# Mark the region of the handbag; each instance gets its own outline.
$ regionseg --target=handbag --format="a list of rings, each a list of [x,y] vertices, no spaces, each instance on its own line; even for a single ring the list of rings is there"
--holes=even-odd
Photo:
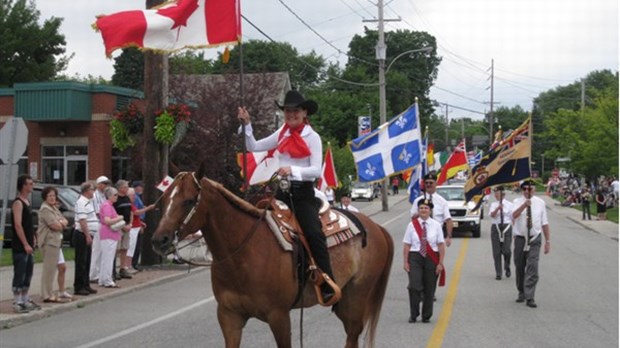
[[[117,222],[111,225],[110,224],[110,228],[114,231],[119,231],[126,225],[124,220],[121,220]]]

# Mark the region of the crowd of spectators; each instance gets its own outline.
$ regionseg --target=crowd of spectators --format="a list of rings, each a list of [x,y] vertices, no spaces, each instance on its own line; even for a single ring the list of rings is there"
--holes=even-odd
[[[620,185],[617,177],[613,176],[600,176],[594,180],[590,180],[571,174],[564,177],[551,177],[546,186],[546,193],[554,198],[563,197],[563,202],[559,205],[566,206],[573,206],[582,204],[586,195],[586,202],[595,202],[597,206],[598,219],[605,219],[606,210],[618,206],[619,192]]]

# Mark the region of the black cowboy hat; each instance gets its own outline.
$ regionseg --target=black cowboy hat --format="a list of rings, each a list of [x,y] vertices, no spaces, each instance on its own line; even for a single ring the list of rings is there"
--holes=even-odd
[[[307,115],[311,115],[317,112],[318,108],[318,104],[314,101],[309,99],[307,101],[297,90],[292,90],[286,93],[283,105],[278,104],[276,100],[276,105],[282,110],[285,108],[301,108],[307,111]]]

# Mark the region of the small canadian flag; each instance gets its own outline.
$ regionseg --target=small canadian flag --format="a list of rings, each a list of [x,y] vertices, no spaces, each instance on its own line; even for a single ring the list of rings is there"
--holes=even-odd
[[[165,192],[172,183],[174,180],[172,177],[168,176],[167,176],[155,187],[159,190],[163,192]]]

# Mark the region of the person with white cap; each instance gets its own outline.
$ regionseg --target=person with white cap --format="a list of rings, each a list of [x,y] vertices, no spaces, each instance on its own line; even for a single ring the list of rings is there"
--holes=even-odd
[[[100,237],[97,229],[93,236],[92,245],[92,250],[89,277],[91,283],[97,283],[100,271],[101,255]],[[100,208],[106,199],[105,196],[104,191],[112,182],[105,176],[99,176],[96,180],[96,189],[92,199],[93,204],[97,218],[99,218],[99,214]]]

